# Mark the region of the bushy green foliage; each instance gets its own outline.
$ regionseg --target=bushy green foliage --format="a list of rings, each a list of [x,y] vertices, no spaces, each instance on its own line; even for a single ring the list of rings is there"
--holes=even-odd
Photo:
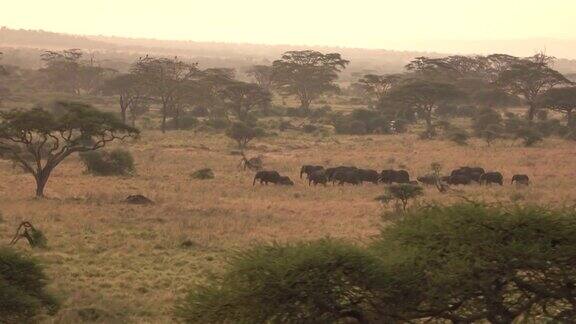
[[[460,145],[467,145],[467,141],[469,140],[470,136],[466,130],[459,128],[452,127],[447,133],[447,138],[456,143]]]
[[[210,179],[214,179],[214,173],[212,169],[208,168],[205,168],[197,170],[191,174],[191,176],[193,179],[204,180]]]
[[[234,122],[226,131],[226,135],[230,138],[234,140],[238,143],[239,148],[245,148],[249,142],[258,137],[264,136],[264,130],[260,128],[254,127],[242,122]]]
[[[199,123],[198,119],[195,116],[191,115],[185,115],[177,119],[172,119],[167,122],[166,125],[166,129],[169,130],[190,130],[195,128]]]
[[[116,149],[111,151],[93,151],[82,153],[80,155],[82,161],[86,167],[87,172],[94,175],[105,176],[125,176],[132,175],[135,171],[134,159],[129,151],[121,149]]]
[[[383,117],[381,113],[377,111],[364,109],[355,109],[351,114],[347,115],[337,114],[332,116],[332,123],[335,128],[336,133],[341,134],[359,135],[370,134],[387,134],[391,132],[390,125],[390,121]]]
[[[576,251],[576,214],[574,210],[552,210],[536,207],[515,207],[507,208],[467,203],[446,207],[438,206],[411,211],[403,220],[383,229],[380,241],[373,247],[385,259],[396,264],[398,276],[406,276],[405,272],[409,272],[414,281],[407,281],[403,289],[420,292],[419,297],[422,302],[416,309],[433,314],[432,318],[449,320],[456,322],[487,321],[493,323],[511,323],[524,315],[527,320],[541,321],[545,318],[562,322],[576,318],[576,306],[564,302],[575,297],[576,270],[574,266]]]
[[[532,127],[525,127],[517,130],[515,134],[517,139],[518,138],[523,140],[523,144],[527,147],[533,146],[539,142],[543,141],[543,137],[542,133],[537,130],[536,128]]]
[[[447,206],[433,206],[411,210],[400,219],[384,227],[379,238],[366,248],[328,239],[308,243],[257,246],[232,258],[223,276],[196,287],[176,305],[175,314],[188,323],[330,323],[352,318],[361,323],[405,323],[426,320],[439,323],[469,323],[473,322],[512,323],[522,319],[531,322],[571,322],[576,316],[576,305],[567,301],[576,299],[576,210],[553,210],[536,207],[508,207],[470,203]]]
[[[473,119],[472,122],[472,126],[475,133],[480,136],[483,131],[487,129],[491,125],[500,125],[503,121],[501,116],[499,112],[493,109],[486,108],[479,111]]]
[[[55,312],[58,308],[58,304],[55,298],[46,291],[47,278],[37,261],[8,248],[0,248],[0,323],[24,323],[31,322],[33,317],[37,315],[44,310],[51,314]]]
[[[387,203],[394,200],[398,203],[402,205],[402,208],[405,212],[409,200],[414,199],[424,194],[422,186],[405,183],[400,184],[395,184],[391,185],[386,188],[386,194],[378,197],[375,199],[383,203]]]
[[[379,260],[363,249],[345,243],[332,240],[322,240],[316,242],[287,245],[262,245],[238,254],[230,260],[227,271],[222,278],[195,288],[183,299],[179,301],[176,307],[176,315],[187,323],[330,323],[350,317],[363,320],[366,313],[372,313],[371,306],[367,301],[373,294],[380,282],[387,282]]]

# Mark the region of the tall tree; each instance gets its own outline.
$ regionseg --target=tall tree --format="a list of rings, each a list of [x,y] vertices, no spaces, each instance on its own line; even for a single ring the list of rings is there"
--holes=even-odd
[[[246,72],[249,76],[253,77],[255,81],[261,88],[265,90],[270,91],[272,86],[273,80],[273,71],[272,66],[264,65],[254,65],[248,68]]]
[[[14,110],[0,113],[0,153],[4,157],[12,160],[33,176],[36,182],[36,197],[43,197],[45,187],[52,172],[62,161],[74,153],[98,150],[113,141],[133,137],[138,134],[138,130],[125,125],[112,114],[101,112],[91,106],[83,104],[60,102],[57,111],[53,112],[40,108],[36,108],[29,110]]]
[[[5,77],[9,75],[8,69],[6,69],[1,63],[0,65],[0,107],[2,104],[3,100],[9,96],[10,92],[9,88],[4,84],[4,81]],[[0,63],[2,60],[3,54],[4,53],[0,52]]]
[[[366,94],[376,101],[381,101],[395,85],[397,85],[401,79],[401,76],[396,74],[383,75],[371,74],[367,74],[357,81],[362,88]]]
[[[189,81],[198,80],[201,75],[196,63],[188,63],[181,61],[178,57],[170,58],[159,58],[148,56],[139,59],[132,67],[132,73],[138,76],[150,96],[155,98],[160,102],[161,108],[162,121],[161,126],[162,132],[166,132],[166,124],[167,118],[180,100],[182,95],[186,92],[181,90],[187,85]]]
[[[453,101],[462,97],[462,93],[453,85],[449,83],[438,82],[422,80],[413,80],[396,87],[390,94],[390,100],[405,104],[415,109],[420,116],[425,120],[428,134],[433,134],[434,128],[433,124],[434,114],[439,105]]]
[[[250,113],[256,108],[260,108],[265,107],[271,103],[271,95],[269,91],[261,88],[258,84],[239,81],[234,81],[222,88],[220,94],[224,102],[231,112],[242,122],[249,122]]]
[[[284,53],[280,59],[273,62],[273,76],[274,82],[280,92],[285,95],[293,95],[297,96],[301,103],[301,109],[309,110],[311,102],[324,93],[338,91],[339,87],[335,82],[338,77],[338,72],[342,71],[350,62],[341,58],[341,54],[335,53],[324,54],[316,51],[308,50],[303,51],[291,51]]]
[[[41,56],[44,67],[39,71],[45,75],[48,87],[54,90],[72,93],[78,95],[83,91],[88,92],[92,92],[98,89],[106,77],[114,73],[116,71],[98,66],[94,60],[83,61],[82,58],[84,54],[80,49],[71,49],[62,51],[45,51]]]
[[[104,94],[111,95],[117,95],[120,110],[121,118],[124,123],[127,123],[127,113],[130,107],[138,102],[140,105],[145,98],[142,83],[136,75],[132,74],[120,74],[113,78],[106,80],[101,89]]]
[[[534,56],[535,57],[515,61],[509,67],[502,70],[499,74],[496,80],[496,84],[504,90],[525,100],[529,108],[526,118],[532,122],[538,109],[537,100],[539,96],[555,86],[563,84],[571,84],[571,82],[560,73],[549,66],[551,59],[538,55]]]
[[[567,122],[567,126],[572,129],[576,129],[576,122],[574,119],[574,112],[576,109],[576,87],[565,87],[561,88],[554,88],[549,90],[541,96],[538,100],[538,106],[549,109],[561,112],[566,115]]]

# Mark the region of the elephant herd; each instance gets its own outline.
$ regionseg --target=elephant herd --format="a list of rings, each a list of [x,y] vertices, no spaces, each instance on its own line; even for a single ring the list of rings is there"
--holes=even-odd
[[[351,166],[342,166],[326,168],[316,165],[303,165],[300,171],[300,179],[305,175],[309,185],[326,185],[329,183],[341,185],[348,184],[359,185],[365,182],[376,184],[381,183],[389,184],[398,183],[436,185],[443,183],[450,185],[468,185],[473,183],[486,184],[493,184],[504,185],[504,179],[501,173],[493,171],[487,172],[482,167],[461,167],[452,171],[448,176],[439,176],[435,174],[425,175],[417,178],[418,181],[411,181],[409,173],[405,170],[401,170],[387,169],[380,172],[370,169],[362,169]],[[277,171],[258,171],[254,177],[253,186],[258,180],[260,184],[294,185],[294,183],[289,177],[280,175]],[[529,176],[522,174],[517,174],[512,177],[512,182],[521,185],[529,185],[530,181]]]

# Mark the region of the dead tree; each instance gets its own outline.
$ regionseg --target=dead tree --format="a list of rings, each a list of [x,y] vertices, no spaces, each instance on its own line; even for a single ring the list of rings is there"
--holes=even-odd
[[[45,247],[46,241],[44,236],[41,231],[37,230],[31,223],[27,221],[23,221],[19,226],[14,236],[9,245],[12,246],[16,244],[20,239],[24,238],[27,240],[31,247]]]

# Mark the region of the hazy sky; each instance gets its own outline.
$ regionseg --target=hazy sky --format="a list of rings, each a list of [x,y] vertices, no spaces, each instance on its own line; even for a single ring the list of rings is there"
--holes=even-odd
[[[420,49],[447,46],[453,43],[436,41],[465,41],[471,47],[476,41],[539,38],[576,39],[576,0],[356,0],[350,1],[332,0],[99,0],[2,0],[0,15],[0,25],[15,28],[26,28],[78,34],[89,34],[186,40],[315,45],[335,45],[351,47]],[[535,42],[532,50],[539,50],[547,44]]]

